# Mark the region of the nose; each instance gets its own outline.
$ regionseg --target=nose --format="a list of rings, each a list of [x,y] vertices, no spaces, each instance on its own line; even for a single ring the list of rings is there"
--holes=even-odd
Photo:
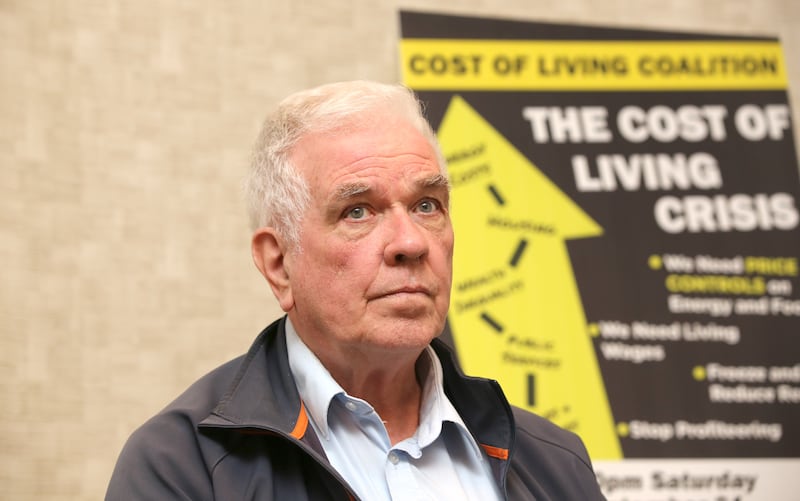
[[[398,265],[421,260],[429,251],[428,242],[423,229],[406,210],[396,210],[388,222],[387,241],[384,250],[384,260],[391,265]]]

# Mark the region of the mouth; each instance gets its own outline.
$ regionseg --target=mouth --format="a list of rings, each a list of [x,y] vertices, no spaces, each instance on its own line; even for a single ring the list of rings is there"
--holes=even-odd
[[[397,297],[421,295],[429,297],[433,295],[432,290],[427,287],[419,285],[415,285],[413,286],[404,286],[385,290],[371,296],[370,299],[392,298]]]

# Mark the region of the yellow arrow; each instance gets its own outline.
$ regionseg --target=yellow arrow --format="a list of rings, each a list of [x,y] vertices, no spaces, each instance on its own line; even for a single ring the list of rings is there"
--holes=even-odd
[[[452,212],[457,244],[454,259],[454,278],[451,310],[449,320],[461,363],[466,373],[498,379],[513,404],[530,409],[579,434],[594,459],[617,459],[622,457],[606,392],[595,356],[565,243],[569,239],[600,236],[602,229],[460,97],[452,99],[438,132],[443,151],[448,160],[452,184]]]

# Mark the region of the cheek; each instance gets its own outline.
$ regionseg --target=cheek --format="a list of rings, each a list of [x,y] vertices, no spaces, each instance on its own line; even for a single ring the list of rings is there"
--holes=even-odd
[[[359,259],[359,252],[355,245],[349,243],[333,242],[329,242],[319,255],[325,256],[322,264],[326,267],[333,276],[340,278],[358,270]]]
[[[314,280],[316,287],[324,289],[351,289],[369,280],[370,273],[374,271],[374,264],[371,260],[372,253],[357,242],[343,242],[332,238],[321,242],[317,248],[308,250],[306,261],[302,264],[300,269],[303,273],[315,276],[309,280]]]
[[[451,230],[444,233],[437,241],[443,262],[442,265],[447,267],[451,272],[452,268],[452,263],[454,247],[454,234]]]

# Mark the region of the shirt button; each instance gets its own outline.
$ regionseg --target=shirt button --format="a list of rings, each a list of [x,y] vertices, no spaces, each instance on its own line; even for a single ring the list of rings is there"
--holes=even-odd
[[[349,411],[354,412],[355,412],[357,408],[357,404],[351,401],[347,401],[345,405],[345,406]]]
[[[392,452],[388,455],[388,459],[393,465],[397,465],[398,464],[400,460],[397,454],[393,452]]]

